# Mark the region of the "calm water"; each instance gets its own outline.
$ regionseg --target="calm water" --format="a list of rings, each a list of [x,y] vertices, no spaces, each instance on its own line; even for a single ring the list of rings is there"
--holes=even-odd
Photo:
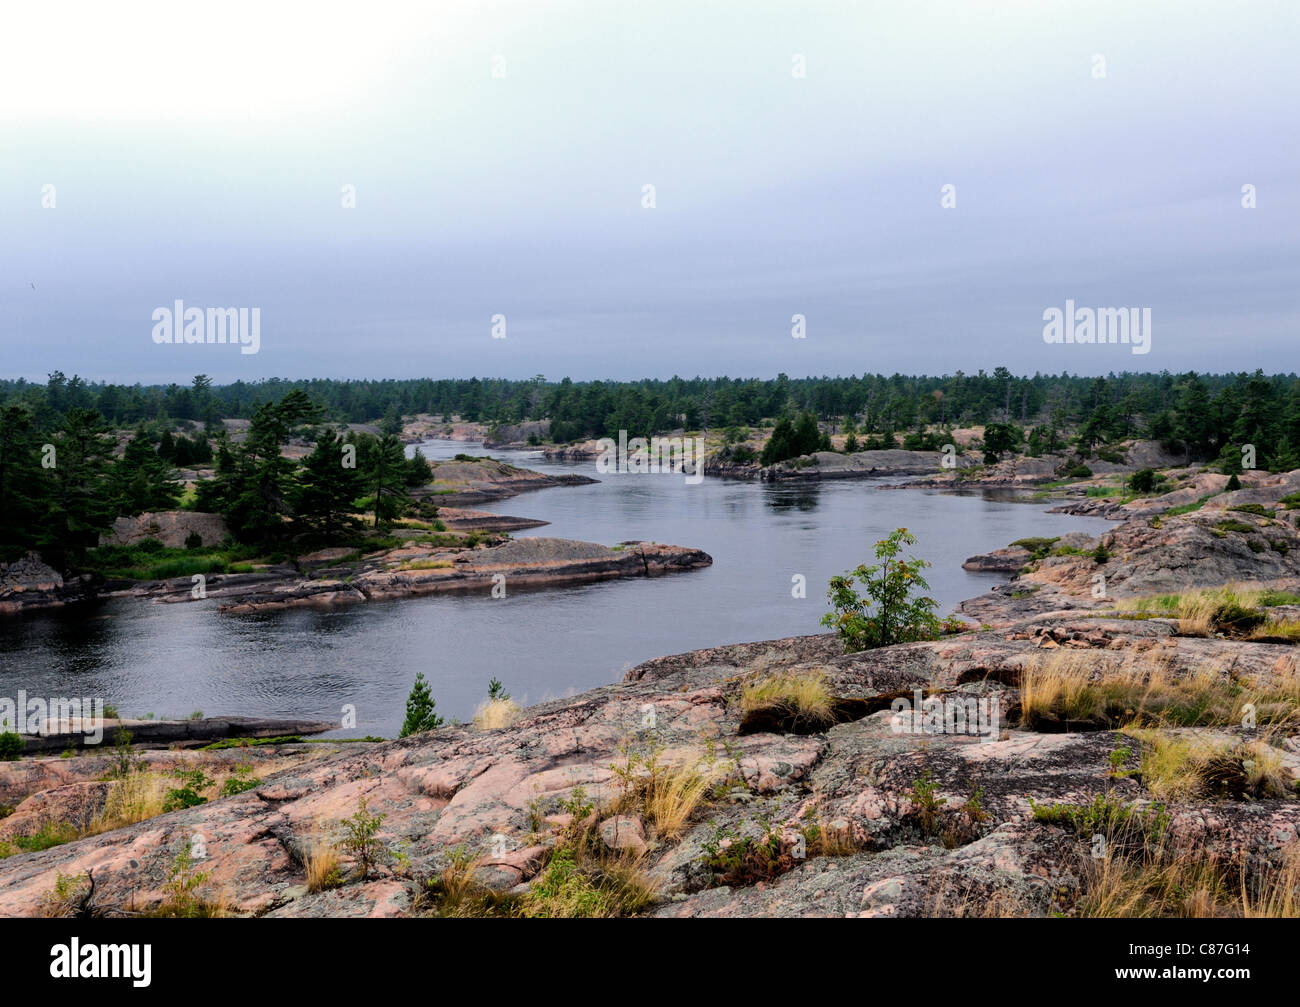
[[[481,509],[551,521],[551,525],[522,533],[610,543],[634,538],[703,548],[715,561],[709,569],[660,578],[607,582],[568,588],[510,592],[508,597],[449,595],[336,608],[242,615],[219,615],[216,600],[164,605],[123,598],[78,611],[0,619],[0,695],[100,696],[128,715],[231,714],[338,718],[344,704],[356,705],[357,733],[396,736],[414,673],[423,669],[443,715],[468,719],[494,676],[518,699],[535,702],[618,680],[626,668],[652,657],[720,644],[818,632],[828,578],[870,558],[872,543],[904,525],[920,540],[914,551],[934,564],[927,574],[942,615],[1002,578],[961,571],[963,559],[1021,537],[1084,530],[1094,534],[1111,525],[1102,519],[1045,514],[1044,505],[907,490],[883,490],[868,482],[847,481],[797,486],[707,480],[691,487],[679,475],[606,475],[598,485],[537,490]],[[535,452],[493,452],[494,456],[540,471],[594,474],[594,463],[551,463]],[[486,453],[477,445],[432,442],[421,447],[429,458]],[[807,599],[790,596],[794,574],[807,577]]]

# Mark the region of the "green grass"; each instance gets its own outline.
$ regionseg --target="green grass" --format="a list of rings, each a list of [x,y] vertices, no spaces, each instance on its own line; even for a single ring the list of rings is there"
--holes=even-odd
[[[221,740],[202,747],[199,751],[215,751],[235,748],[294,743],[299,743],[304,740],[299,736],[281,736],[270,738],[230,738]]]
[[[1270,518],[1275,518],[1275,511],[1257,503],[1248,503],[1228,507],[1228,511],[1247,513],[1254,515]]]
[[[1225,519],[1216,523],[1211,531],[1218,533],[1221,538],[1228,533],[1233,532],[1246,534],[1256,532],[1257,528],[1252,524],[1232,519]]]
[[[1141,805],[1121,803],[1113,794],[1098,794],[1090,804],[1073,805],[1057,803],[1049,805],[1039,805],[1030,799],[1034,822],[1066,828],[1085,838],[1100,834],[1112,839],[1126,840],[1125,845],[1135,841],[1139,846],[1158,843],[1169,826],[1170,817],[1161,804]]]
[[[71,841],[77,837],[77,831],[70,825],[63,822],[48,822],[37,832],[28,836],[17,836],[9,841],[0,841],[0,859],[21,853],[45,850]]]
[[[1170,517],[1193,512],[1199,510],[1209,499],[1218,494],[1210,494],[1200,498],[1193,503],[1179,505],[1171,508],[1165,512],[1163,516]]]
[[[244,747],[286,744],[335,744],[358,743],[380,743],[390,739],[368,735],[360,738],[305,738],[298,736],[285,736],[269,738],[249,738],[245,737],[224,739],[202,747],[197,751],[216,751]]]
[[[197,575],[251,572],[253,565],[247,561],[257,558],[257,550],[247,546],[209,547],[190,549],[164,547],[152,539],[130,546],[102,546],[87,551],[82,569],[98,572],[106,577],[136,580],[162,580]]]

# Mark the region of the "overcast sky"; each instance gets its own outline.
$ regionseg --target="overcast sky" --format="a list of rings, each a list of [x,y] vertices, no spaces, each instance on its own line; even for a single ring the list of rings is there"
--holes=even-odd
[[[0,37],[0,374],[42,380],[51,369],[128,383],[269,377],[532,376],[598,377],[989,371],[1296,370],[1300,335],[1300,3],[980,1],[953,2],[475,2],[259,3],[183,4],[10,5]],[[261,350],[154,343],[152,312],[180,299],[188,306],[261,308]],[[1153,347],[1045,345],[1043,311],[1069,299],[1090,307],[1150,307]],[[806,339],[791,338],[792,315],[807,317]],[[506,316],[506,339],[491,338],[494,314]],[[942,207],[942,186],[955,186],[956,207]],[[1254,185],[1256,208],[1243,208],[1242,186]],[[343,186],[355,186],[355,209],[343,208]],[[654,185],[655,208],[643,208],[643,186]]]

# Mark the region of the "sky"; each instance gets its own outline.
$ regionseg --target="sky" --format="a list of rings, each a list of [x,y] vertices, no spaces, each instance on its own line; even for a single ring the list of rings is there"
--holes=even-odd
[[[999,0],[859,2],[532,2],[88,4],[54,2],[7,8],[0,40],[0,376],[43,381],[52,370],[123,383],[303,377],[640,377],[977,371],[1296,371],[1300,328],[1300,3]],[[1151,309],[1150,353],[1129,346],[1045,343],[1045,312],[1077,306]],[[186,307],[259,309],[259,347],[155,342],[155,311],[180,299]]]

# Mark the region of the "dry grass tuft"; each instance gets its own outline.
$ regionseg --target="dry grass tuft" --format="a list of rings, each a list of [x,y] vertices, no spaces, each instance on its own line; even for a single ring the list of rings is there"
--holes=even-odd
[[[1129,728],[1125,732],[1142,743],[1141,774],[1143,784],[1156,800],[1171,802],[1216,796],[1238,799],[1245,797],[1260,799],[1287,797],[1293,793],[1290,772],[1283,766],[1280,752],[1263,740],[1244,743],[1198,738],[1182,733],[1170,733],[1153,729]]]
[[[512,700],[506,699],[488,699],[479,705],[473,719],[474,726],[480,730],[494,730],[509,727],[519,719],[522,714],[522,708]]]
[[[1226,862],[1193,850],[1174,851],[1160,850],[1141,856],[1110,856],[1090,862],[1086,874],[1087,892],[1075,910],[1079,916],[1110,918],[1295,918],[1300,915],[1300,843],[1292,843],[1282,854],[1279,861],[1247,873],[1239,862]]]
[[[115,780],[108,793],[104,809],[91,824],[87,834],[98,834],[131,825],[163,814],[163,806],[167,791],[177,785],[174,778],[153,772],[133,772],[125,777]]]
[[[1058,721],[1092,722],[1100,726],[1128,724],[1182,726],[1235,726],[1245,724],[1249,712],[1267,733],[1289,730],[1300,721],[1300,680],[1293,662],[1266,683],[1252,683],[1211,667],[1179,675],[1167,660],[1146,655],[1129,655],[1119,665],[1107,667],[1091,652],[1061,651],[1028,664],[1020,673],[1021,722],[1031,728]]]
[[[305,865],[308,892],[315,893],[341,886],[344,881],[341,866],[341,858],[337,846],[318,831],[310,840]]]
[[[743,687],[739,701],[742,724],[760,721],[787,725],[789,730],[796,733],[820,730],[835,723],[834,699],[828,690],[825,673],[818,671],[776,673],[749,680]]]

